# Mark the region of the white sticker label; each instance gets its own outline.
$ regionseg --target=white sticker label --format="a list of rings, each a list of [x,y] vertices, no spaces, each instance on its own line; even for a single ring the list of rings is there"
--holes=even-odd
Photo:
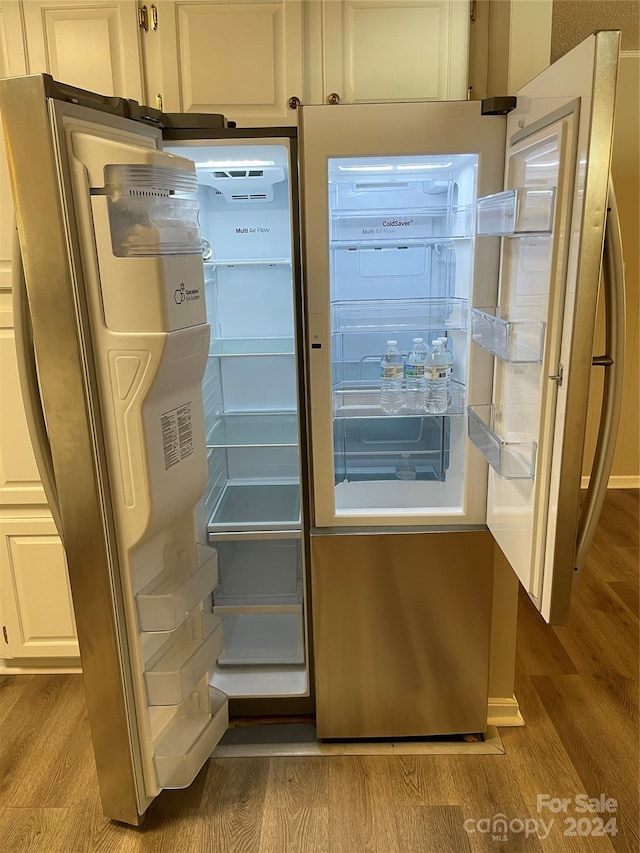
[[[164,462],[166,470],[194,453],[191,402],[189,401],[176,408],[162,414],[160,419],[161,423]]]

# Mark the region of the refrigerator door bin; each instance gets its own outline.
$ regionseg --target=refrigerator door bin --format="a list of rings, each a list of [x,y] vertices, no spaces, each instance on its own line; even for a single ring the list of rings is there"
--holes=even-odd
[[[533,479],[535,471],[536,449],[536,442],[530,439],[532,425],[536,423],[537,412],[528,412],[526,407],[508,408],[492,405],[468,406],[469,438],[482,454],[498,476],[504,479]]]
[[[244,484],[227,483],[215,508],[209,523],[209,531],[274,530],[280,529],[287,530],[300,525],[300,508],[299,485],[295,483],[274,483]]]
[[[158,785],[163,788],[184,788],[190,784],[208,758],[228,727],[228,705],[225,694],[210,686],[208,690],[211,713],[205,713],[198,708],[198,694],[192,694],[161,733],[154,747],[154,761]]]
[[[521,187],[479,198],[476,204],[477,217],[476,228],[478,235],[509,236],[534,233],[547,234],[552,232],[555,194],[555,188],[542,188]]]
[[[267,604],[278,603],[301,604],[301,544],[299,539],[267,540],[258,539],[218,542],[220,574],[220,582],[214,593],[215,605]]]
[[[214,612],[223,618],[225,642],[224,650],[218,658],[218,666],[267,665],[288,665],[304,663],[304,653],[303,610],[302,605],[274,605],[261,607],[216,606]]]
[[[222,648],[223,642],[222,624],[220,618],[209,612],[202,610],[193,625],[186,626],[182,636],[170,640],[152,658],[145,673],[145,679],[149,704],[161,706],[181,704],[215,662]]]
[[[525,312],[512,309],[497,307],[484,307],[471,310],[472,341],[503,361],[513,363],[531,363],[538,364],[542,362],[544,348],[545,322],[533,320],[517,316]]]
[[[203,561],[194,571],[190,571],[187,552],[178,549],[173,556],[172,564],[143,588],[136,596],[136,601],[140,628],[141,632],[154,632],[171,631],[178,627],[206,596],[212,592],[218,581],[218,554],[213,549],[198,546],[198,554]]]

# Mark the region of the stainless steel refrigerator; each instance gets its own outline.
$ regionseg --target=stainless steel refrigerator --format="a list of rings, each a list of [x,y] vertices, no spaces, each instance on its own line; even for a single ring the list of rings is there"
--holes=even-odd
[[[614,358],[603,358],[608,378],[601,442],[584,524],[578,531],[578,498],[594,324],[608,203],[608,180],[619,34],[607,31],[593,36],[519,92],[516,104],[468,102],[303,107],[299,131],[230,129],[222,117],[163,114],[128,101],[84,93],[41,76],[1,81],[0,94],[24,272],[18,262],[14,290],[24,394],[41,471],[67,553],[98,776],[106,816],[136,825],[160,789],[189,786],[227,728],[229,696],[238,708],[316,710],[319,737],[391,737],[484,731],[486,727],[493,553],[496,542],[547,621],[567,619],[572,577],[585,552],[606,478],[619,385],[620,311],[609,311]],[[380,362],[389,339],[406,358],[415,337],[443,341],[454,362],[441,402],[416,406],[404,381],[393,413],[381,407]],[[621,285],[618,255],[610,251],[608,283]],[[609,245],[618,243],[612,216]]]

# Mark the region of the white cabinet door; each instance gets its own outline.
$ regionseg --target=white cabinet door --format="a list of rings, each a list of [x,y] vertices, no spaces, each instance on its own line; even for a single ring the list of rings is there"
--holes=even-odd
[[[291,96],[303,97],[302,50],[302,0],[263,0],[196,2],[192,0],[162,0],[157,4],[159,13],[158,38],[159,59],[156,64],[160,78],[155,89],[150,83],[150,91],[162,93],[164,111],[221,113],[242,126],[283,126],[296,124],[296,113],[288,107],[288,101]],[[150,48],[152,33],[145,35],[145,51]]]
[[[28,52],[29,72],[34,73],[48,72],[58,81],[107,95],[115,95],[144,101],[143,93],[137,5],[133,0],[111,0],[104,2],[97,0],[28,0],[24,5],[24,22]]]
[[[320,20],[316,23],[308,22],[306,31],[309,39],[322,32],[323,102],[334,92],[342,103],[436,99],[466,99],[469,28],[469,3],[463,0],[325,0],[321,3],[309,3],[309,15]]]
[[[16,658],[77,657],[79,653],[70,589],[64,552],[53,522],[45,517],[0,519],[0,594],[3,624],[2,656]]]

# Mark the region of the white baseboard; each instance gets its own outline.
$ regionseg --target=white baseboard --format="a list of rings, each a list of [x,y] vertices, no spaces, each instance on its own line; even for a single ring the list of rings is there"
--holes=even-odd
[[[640,475],[612,475],[609,479],[607,486],[608,489],[640,489]],[[589,484],[590,477],[588,475],[582,476],[581,483],[581,488],[586,489]]]
[[[22,658],[19,664],[9,659],[0,659],[0,675],[7,675],[12,674],[16,675],[29,674],[68,674],[81,673],[82,671],[78,658],[70,662],[63,659],[52,659],[48,661],[39,658],[32,663]]]
[[[525,722],[520,712],[518,702],[515,696],[502,698],[489,698],[488,703],[488,725],[492,725],[498,727],[503,726],[507,727],[524,726]]]

